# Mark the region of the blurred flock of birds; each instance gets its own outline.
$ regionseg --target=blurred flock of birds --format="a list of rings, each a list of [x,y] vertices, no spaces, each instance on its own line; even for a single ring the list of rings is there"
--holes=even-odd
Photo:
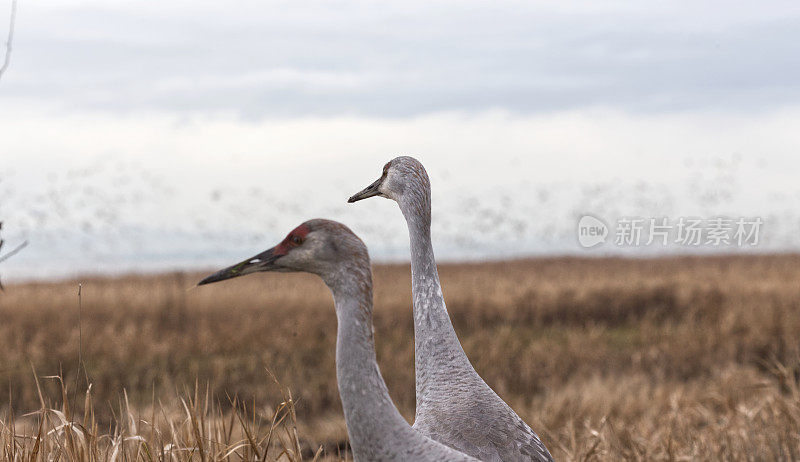
[[[328,216],[348,222],[366,240],[377,260],[403,259],[407,246],[402,220],[383,207],[376,207],[374,213],[384,213],[384,221],[356,214],[346,207],[345,200],[357,185],[338,178],[329,191],[309,192],[306,185],[266,181],[176,183],[169,174],[135,159],[108,157],[66,170],[23,171],[0,165],[0,218],[5,224],[4,235],[9,242],[31,241],[28,250],[3,264],[5,278],[51,277],[81,272],[111,272],[166,269],[202,265],[214,266],[247,253],[280,236],[288,225],[315,216]],[[612,221],[618,217],[739,216],[760,216],[764,221],[760,251],[798,250],[794,234],[800,222],[795,206],[800,190],[758,197],[759,185],[749,185],[743,176],[759,164],[749,165],[739,155],[705,161],[684,160],[686,174],[684,184],[652,184],[634,179],[575,185],[562,182],[535,184],[524,178],[513,178],[501,185],[481,185],[478,178],[454,178],[447,169],[428,169],[439,188],[432,199],[436,217],[433,232],[438,254],[445,260],[549,254],[587,253],[576,244],[575,227],[579,217],[587,213]],[[683,247],[626,249],[607,245],[597,252],[637,252],[694,251]],[[714,249],[718,252],[742,249]]]

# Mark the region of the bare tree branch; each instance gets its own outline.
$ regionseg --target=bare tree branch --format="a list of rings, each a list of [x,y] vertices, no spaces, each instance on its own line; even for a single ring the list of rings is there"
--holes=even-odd
[[[0,262],[2,262],[6,260],[17,253],[21,250],[28,245],[28,241],[24,241],[16,247],[4,255],[0,257]]]
[[[28,245],[28,241],[26,240],[16,247],[9,252],[4,255],[0,256],[0,263],[6,260],[17,253],[21,250]],[[1,250],[5,241],[0,237],[0,250]],[[3,288],[2,282],[0,282],[0,292]],[[2,222],[0,222],[0,230],[2,230]]]
[[[12,45],[14,30],[16,16],[17,6],[17,0],[12,0],[11,15],[10,14],[9,30],[7,39],[6,44],[6,51],[2,67],[0,67],[0,80],[9,66],[12,49]]]

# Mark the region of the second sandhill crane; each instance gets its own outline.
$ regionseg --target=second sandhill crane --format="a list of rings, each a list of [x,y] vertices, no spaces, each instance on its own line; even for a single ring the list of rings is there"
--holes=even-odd
[[[278,245],[249,259],[224,269],[202,280],[199,285],[216,282],[261,271],[276,272],[308,272],[320,276],[333,294],[337,319],[336,367],[339,392],[343,407],[351,446],[355,461],[475,461],[475,459],[431,439],[413,430],[393,404],[377,364],[373,336],[372,313],[373,309],[372,280],[369,255],[362,241],[344,225],[333,221],[316,219],[305,222],[296,228]]]
[[[429,178],[422,164],[412,157],[402,156],[392,160],[384,166],[382,176],[362,191],[349,198],[349,203],[375,196],[385,197],[397,202],[407,222],[410,238],[415,351],[416,395],[416,414],[413,428],[435,440],[484,461],[553,461],[552,457],[538,436],[479,376],[468,359],[457,337],[447,311],[440,283],[431,240],[431,192]]]

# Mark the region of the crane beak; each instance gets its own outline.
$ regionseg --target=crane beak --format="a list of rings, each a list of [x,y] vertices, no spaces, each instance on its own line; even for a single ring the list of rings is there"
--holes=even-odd
[[[361,191],[350,197],[347,202],[352,203],[364,199],[375,196],[384,196],[380,191],[380,187],[384,178],[385,177],[381,177]]]
[[[275,255],[275,247],[272,248],[239,263],[221,270],[201,280],[197,285],[204,285],[229,279],[260,271],[280,271],[284,268],[275,262],[281,255]]]

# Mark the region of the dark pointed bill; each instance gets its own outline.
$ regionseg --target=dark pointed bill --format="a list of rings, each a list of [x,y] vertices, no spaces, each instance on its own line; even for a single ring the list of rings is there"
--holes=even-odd
[[[275,262],[281,255],[275,255],[275,247],[268,250],[246,260],[221,270],[205,278],[198,283],[197,286],[221,281],[260,271],[273,271],[279,269]]]
[[[350,197],[347,202],[352,203],[364,199],[378,195],[382,195],[379,189],[384,178],[385,177],[381,177],[370,185],[358,193]]]

